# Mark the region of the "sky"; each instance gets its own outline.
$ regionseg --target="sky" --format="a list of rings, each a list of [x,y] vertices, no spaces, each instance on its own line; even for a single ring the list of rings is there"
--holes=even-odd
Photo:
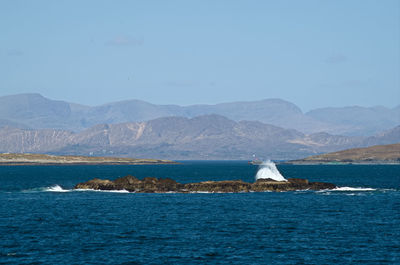
[[[400,104],[400,0],[338,0],[332,1],[314,0],[291,1],[243,0],[207,0],[85,1],[37,1],[1,0],[0,8],[0,96],[23,93],[39,93],[49,98],[89,105],[98,105],[118,100],[138,99],[157,104],[172,104],[185,105],[257,100],[269,98],[280,98],[294,103],[305,111],[321,107],[337,107],[354,105],[395,107]]]

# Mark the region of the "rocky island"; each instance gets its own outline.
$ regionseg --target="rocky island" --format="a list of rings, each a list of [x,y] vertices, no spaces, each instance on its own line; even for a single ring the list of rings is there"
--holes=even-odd
[[[183,193],[210,192],[211,193],[225,193],[232,192],[236,193],[245,192],[284,191],[305,190],[319,190],[336,188],[336,185],[330,183],[316,182],[310,182],[306,179],[289,178],[288,181],[277,181],[270,179],[258,179],[255,183],[244,182],[240,180],[214,181],[207,181],[195,183],[189,183],[183,184],[169,178],[161,179],[147,177],[142,180],[129,175],[124,177],[118,178],[113,181],[109,180],[104,180],[95,178],[86,182],[77,184],[74,189],[110,190],[124,190],[137,193],[166,193],[170,192]]]

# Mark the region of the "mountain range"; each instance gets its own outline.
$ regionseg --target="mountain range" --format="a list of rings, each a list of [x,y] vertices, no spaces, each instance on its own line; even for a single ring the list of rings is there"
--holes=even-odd
[[[299,107],[292,103],[279,99],[268,99],[256,101],[223,103],[212,105],[193,105],[189,106],[167,105],[157,105],[138,100],[129,100],[110,103],[98,106],[88,106],[62,101],[48,99],[39,94],[20,94],[0,97],[0,127],[8,126],[23,129],[53,129],[70,130],[76,132],[82,131],[98,124],[113,124],[129,122],[142,122],[164,117],[180,117],[193,118],[198,116],[214,114],[224,116],[233,121],[239,122],[243,120],[260,122],[288,129],[293,129],[306,134],[322,132],[338,135],[353,136],[370,136],[395,127],[400,124],[400,105],[394,108],[378,107],[361,107],[357,106],[338,108],[322,108],[303,113]]]
[[[234,121],[222,116],[213,114],[200,116],[194,118],[176,117],[167,117],[141,122],[133,122],[113,124],[100,124],[78,132],[55,129],[28,129],[11,127],[7,126],[0,128],[0,152],[20,153],[22,152],[70,155],[113,156],[167,159],[250,159],[255,154],[261,158],[266,158],[279,160],[296,159],[312,155],[355,147],[361,147],[373,144],[393,143],[400,142],[400,126],[371,137],[340,136],[322,133],[305,134],[293,129],[286,129],[256,121]]]
[[[130,157],[145,157],[163,159],[250,159],[255,154],[260,157],[279,160],[296,159],[312,155],[352,148],[383,144],[391,144],[400,142],[400,106],[391,109],[382,107],[352,107],[316,109],[306,113],[292,103],[279,99],[268,99],[250,102],[237,102],[206,105],[179,106],[175,105],[157,105],[137,100],[129,100],[91,107],[63,101],[52,100],[37,94],[20,94],[0,97],[0,152],[26,153],[24,152],[64,155],[113,156]]]

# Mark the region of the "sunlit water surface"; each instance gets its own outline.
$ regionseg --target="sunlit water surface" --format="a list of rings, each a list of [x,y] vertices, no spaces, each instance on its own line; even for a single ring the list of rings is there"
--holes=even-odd
[[[400,166],[393,165],[381,166],[340,165],[318,166],[277,166],[284,178],[298,177],[316,181],[332,182],[338,185],[339,189],[316,192],[308,191],[285,192],[205,194],[142,194],[84,191],[71,191],[75,184],[95,177],[112,179],[129,174],[142,178],[146,176],[169,177],[181,182],[192,182],[212,180],[240,179],[253,182],[258,168],[246,162],[185,162],[181,165],[135,166],[36,166],[0,167],[0,263],[21,264],[236,264],[389,264],[400,263]]]

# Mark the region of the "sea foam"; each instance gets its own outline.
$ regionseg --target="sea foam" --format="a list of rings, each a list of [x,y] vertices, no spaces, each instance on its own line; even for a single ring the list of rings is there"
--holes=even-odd
[[[105,190],[85,189],[65,189],[63,188],[59,185],[55,185],[48,187],[37,188],[26,190],[21,191],[26,193],[35,192],[80,192],[78,191],[101,192],[120,193],[129,193],[129,191],[125,190]]]
[[[64,189],[60,186],[58,185],[54,185],[52,186],[44,187],[34,188],[23,190],[21,192],[25,193],[29,193],[46,192],[68,192],[73,191],[68,189]]]
[[[90,192],[101,192],[118,193],[130,193],[130,192],[124,189],[122,190],[104,190],[88,189],[75,189],[72,191],[78,191],[85,192],[89,191]]]
[[[333,191],[375,191],[376,189],[371,188],[355,187],[337,187],[337,188],[330,190]]]
[[[43,191],[52,192],[68,192],[73,191],[68,189],[63,189],[62,187],[58,185],[53,185],[55,186],[48,187],[43,189]]]

